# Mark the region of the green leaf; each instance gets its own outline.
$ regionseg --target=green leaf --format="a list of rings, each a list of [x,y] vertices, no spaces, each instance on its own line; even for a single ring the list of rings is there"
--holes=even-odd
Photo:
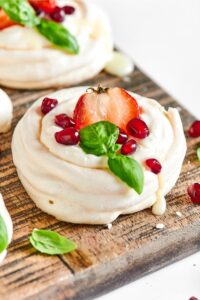
[[[10,18],[12,20],[17,23],[30,27],[33,27],[39,24],[40,20],[39,19],[36,15],[34,10],[30,4],[25,0],[0,0],[0,6]]]
[[[197,157],[200,162],[200,147],[198,148],[197,149]]]
[[[35,229],[29,238],[31,243],[33,247],[37,249],[39,252],[51,255],[56,255],[65,254],[74,251],[77,247],[77,245],[72,241],[64,237],[53,231],[47,230],[39,230]]]
[[[4,251],[7,248],[8,244],[8,234],[6,225],[2,216],[0,214],[0,253]]]
[[[115,151],[120,148],[116,145],[117,138],[118,140],[119,131],[118,127],[111,123],[106,121],[100,121],[100,122],[90,125],[80,130],[80,147],[88,154],[92,154],[98,156],[106,155],[111,152],[115,152]]]
[[[78,54],[79,52],[79,46],[77,40],[62,24],[54,22],[49,20],[41,19],[40,23],[37,27],[40,33],[44,36],[52,43],[63,50],[67,51],[71,54]]]
[[[144,174],[143,170],[141,166],[137,161],[130,157],[119,154],[112,154],[110,155],[109,156],[108,163],[109,167],[112,172],[129,186],[135,190],[138,194],[141,194],[143,190],[144,184]]]

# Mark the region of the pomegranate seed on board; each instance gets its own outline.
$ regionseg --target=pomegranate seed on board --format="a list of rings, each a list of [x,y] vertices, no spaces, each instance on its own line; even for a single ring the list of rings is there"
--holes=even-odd
[[[63,128],[64,129],[68,127],[75,127],[75,123],[74,120],[65,114],[58,114],[60,115],[56,115],[55,120],[56,125],[57,125]]]
[[[138,118],[133,118],[135,119],[130,120],[127,125],[127,129],[130,135],[131,135],[136,138],[141,139],[142,139],[146,138],[149,134],[149,129],[146,123],[142,120]]]
[[[57,106],[58,102],[56,99],[54,99],[46,97],[46,98],[43,99],[41,106],[41,110],[44,115],[45,115],[51,111],[51,110]]]
[[[78,131],[73,127],[70,127],[55,133],[55,138],[57,142],[57,143],[65,145],[77,145],[80,140],[80,136]]]
[[[121,128],[120,130],[117,142],[115,143],[119,144],[123,144],[128,140],[128,136]]]
[[[137,148],[137,144],[135,140],[131,139],[130,140],[126,142],[122,145],[121,152],[123,155],[127,155],[131,154],[135,152]]]
[[[195,183],[191,185],[190,185],[187,190],[188,193],[193,203],[195,203],[200,204],[200,185],[199,183]]]
[[[200,137],[200,121],[196,120],[198,121],[193,122],[191,126],[192,127],[190,127],[188,132],[189,136],[194,137]]]
[[[73,6],[67,5],[63,7],[62,8],[62,9],[66,15],[70,15],[74,13],[75,12],[75,8]]]
[[[160,163],[157,159],[147,159],[146,162],[146,164],[151,171],[152,172],[155,174],[159,174],[161,171],[162,167]]]
[[[62,9],[63,8],[61,8],[57,6],[56,6],[52,13],[51,12],[51,17],[55,22],[62,23],[64,20],[64,13]]]

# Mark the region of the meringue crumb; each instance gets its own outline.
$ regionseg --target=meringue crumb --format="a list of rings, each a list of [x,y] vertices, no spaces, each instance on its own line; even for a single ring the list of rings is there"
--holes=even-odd
[[[155,228],[156,226],[156,229],[160,230],[165,228],[165,225],[161,223],[157,224],[156,224]]]
[[[182,213],[178,211],[177,210],[176,214],[178,217],[182,217]]]
[[[126,76],[127,77],[123,77],[123,81],[126,82],[131,82],[132,79],[130,77]]]
[[[110,223],[106,225],[109,230],[112,228],[112,223]]]

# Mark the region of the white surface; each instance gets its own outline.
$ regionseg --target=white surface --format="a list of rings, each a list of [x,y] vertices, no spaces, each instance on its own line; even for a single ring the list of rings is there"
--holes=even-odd
[[[117,46],[131,56],[138,65],[181,103],[185,106],[200,119],[200,78],[199,74],[200,66],[200,20],[199,16],[200,6],[199,0],[169,0],[165,1],[155,0],[95,0],[103,5],[110,15],[114,31]],[[141,279],[112,293],[100,298],[102,300],[116,300],[120,299],[133,300],[187,300],[192,296],[200,297],[200,253],[199,253]]]

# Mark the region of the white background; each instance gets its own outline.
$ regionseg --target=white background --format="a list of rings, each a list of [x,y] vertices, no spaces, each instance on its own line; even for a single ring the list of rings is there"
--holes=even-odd
[[[143,70],[169,93],[196,115],[200,119],[200,7],[200,0],[169,0],[165,1],[159,0],[97,0],[106,10],[110,17],[114,33],[115,43],[120,49],[128,54]],[[120,299],[133,300],[187,300],[192,296],[200,297],[200,253],[199,253],[188,258],[152,274],[100,298],[98,300],[116,300]]]

